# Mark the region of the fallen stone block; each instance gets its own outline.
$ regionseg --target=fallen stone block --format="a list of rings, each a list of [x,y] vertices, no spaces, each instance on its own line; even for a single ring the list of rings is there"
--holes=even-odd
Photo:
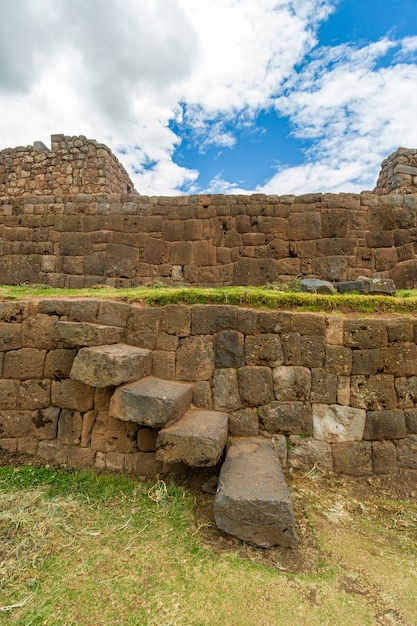
[[[318,279],[312,278],[307,279],[303,279],[301,282],[301,292],[317,294],[326,294],[331,295],[336,291],[330,282]]]
[[[336,285],[338,293],[348,293],[354,291],[364,295],[386,295],[395,296],[396,292],[396,285],[392,279],[378,278],[358,277],[355,281],[344,281],[340,282]]]
[[[117,343],[117,344],[81,348],[75,359],[71,370],[70,377],[93,387],[119,386],[124,383],[132,382],[150,374],[152,366],[152,354],[150,350]]]
[[[154,428],[159,428],[177,420],[190,408],[192,396],[192,385],[159,379],[154,377],[148,377],[139,381],[123,385],[116,390],[111,399],[109,412],[111,416],[124,421],[130,421]]]
[[[226,442],[228,430],[228,415],[224,412],[204,410],[193,410],[187,412],[184,416],[174,423],[159,431],[156,444],[157,450],[156,457],[163,462],[183,462],[192,467],[204,467],[216,465],[223,451]]]
[[[122,337],[122,329],[118,327],[90,323],[76,322],[67,322],[61,321],[57,323],[57,335],[59,340],[63,342],[66,346],[89,346],[111,344],[120,342]]]
[[[270,441],[254,437],[233,442],[229,448],[225,462],[222,467],[214,507],[214,516],[218,528],[251,544],[267,548],[277,545],[288,547],[295,547],[298,541],[295,525],[293,506],[278,457]]]

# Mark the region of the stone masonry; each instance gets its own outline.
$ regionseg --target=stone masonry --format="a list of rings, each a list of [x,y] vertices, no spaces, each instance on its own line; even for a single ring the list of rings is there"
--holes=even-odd
[[[417,151],[400,149],[385,161],[375,192],[295,195],[210,195],[170,197],[142,196],[136,193],[126,173],[107,147],[84,138],[53,135],[51,151],[36,147],[9,149],[0,152],[0,284],[36,283],[59,287],[81,288],[101,284],[117,287],[135,287],[157,280],[169,285],[263,285],[299,276],[324,279],[333,282],[354,280],[360,276],[392,278],[398,287],[414,287],[417,283],[417,169],[414,163]]]
[[[139,364],[140,374],[183,384],[193,408],[203,421],[213,410],[227,414],[230,437],[263,437],[270,440],[284,467],[299,469],[320,468],[353,475],[389,473],[404,469],[417,469],[417,317],[343,317],[339,315],[253,309],[227,305],[170,305],[152,308],[103,299],[43,299],[39,301],[0,302],[0,447],[11,452],[29,453],[40,458],[69,465],[115,469],[146,477],[169,467],[155,451],[159,426],[111,417],[110,402],[120,381],[131,381],[132,375],[120,361],[114,367],[122,371],[121,378],[100,379],[97,387],[78,380],[80,367],[72,368],[77,356],[93,351],[92,344],[122,343],[139,349],[147,361]],[[106,360],[116,359],[118,350],[106,349]]]

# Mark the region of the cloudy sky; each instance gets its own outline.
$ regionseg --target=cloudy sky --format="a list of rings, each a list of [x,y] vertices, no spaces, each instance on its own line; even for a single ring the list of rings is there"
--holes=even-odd
[[[38,139],[50,146],[50,134],[86,135],[110,146],[128,170],[138,191],[143,194],[226,193],[262,192],[282,194],[321,191],[360,191],[374,187],[382,159],[398,147],[417,147],[417,0],[207,0],[1,0],[0,43],[0,149],[29,144]]]

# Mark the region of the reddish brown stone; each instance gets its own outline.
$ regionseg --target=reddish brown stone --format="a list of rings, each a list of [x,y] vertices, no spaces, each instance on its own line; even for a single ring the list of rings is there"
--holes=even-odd
[[[238,376],[240,396],[243,402],[248,405],[254,407],[267,404],[274,400],[272,373],[270,367],[254,366],[247,366],[237,370]]]
[[[176,372],[177,380],[190,381],[206,380],[210,378],[214,370],[214,354],[212,337],[208,336],[199,335],[185,338],[181,340],[177,351]]]
[[[332,450],[334,461],[334,468],[336,472],[357,476],[367,475],[372,473],[372,446],[370,442],[345,442],[341,443],[336,443],[332,445]]]
[[[43,378],[44,372],[44,365],[46,354],[46,350],[40,350],[33,348],[20,348],[22,349],[7,352],[4,357],[3,372],[3,377],[23,380],[30,379],[39,379]]]
[[[94,388],[77,381],[69,379],[64,379],[60,381],[52,381],[51,396],[51,400],[54,405],[64,409],[70,409],[82,412],[86,412],[93,408],[94,396]]]
[[[390,474],[398,472],[397,453],[396,447],[392,441],[376,441],[372,443],[372,456],[373,472],[376,474]]]
[[[400,439],[406,437],[407,432],[404,411],[400,409],[396,409],[394,410],[368,411],[363,436],[364,440]]]
[[[393,409],[397,408],[397,403],[394,385],[394,380],[393,376],[382,374],[378,374],[371,376],[351,376],[351,406],[359,408],[364,408],[368,410],[375,411],[386,409]]]
[[[136,440],[138,425],[131,422],[125,422],[109,416],[107,412],[98,412],[92,431],[91,438],[91,448],[98,451],[106,452],[110,451],[125,452],[132,452],[136,451]]]
[[[22,382],[20,386],[17,403],[17,407],[24,410],[27,409],[32,410],[44,408],[50,405],[51,391],[51,381],[47,379],[41,380],[27,380]]]
[[[260,334],[253,336],[247,336],[245,339],[245,343],[244,348],[246,365],[264,365],[272,367],[281,365],[284,361],[284,357],[280,338],[278,334]]]
[[[0,351],[12,350],[16,350],[22,347],[22,324],[13,324],[6,322],[0,322]]]

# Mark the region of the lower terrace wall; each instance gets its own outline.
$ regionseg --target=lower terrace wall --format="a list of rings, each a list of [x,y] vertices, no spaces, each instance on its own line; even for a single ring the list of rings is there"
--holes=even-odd
[[[152,350],[152,374],[161,378],[194,383],[193,404],[197,407],[220,409],[229,413],[229,435],[236,437],[262,434],[272,438],[284,465],[290,468],[309,469],[316,464],[323,469],[355,475],[390,473],[402,468],[417,469],[417,317],[361,318],[283,311],[255,310],[224,305],[172,305],[150,308],[107,300],[45,300],[0,303],[0,447],[11,452],[28,453],[49,462],[59,462],[68,465],[115,469],[142,476],[152,475],[164,469],[154,456],[155,433],[150,429],[109,417],[109,400],[115,388],[95,389],[69,378],[71,366],[79,348],[76,338],[64,344],[56,332],[60,321],[90,322],[120,327],[126,343]]]
[[[280,281],[296,276],[316,277],[333,281],[352,280],[361,275],[392,278],[399,287],[414,287],[417,283],[417,194],[380,195],[369,192],[358,194],[310,194],[302,196],[226,196],[222,195],[171,197],[122,196],[118,194],[79,194],[73,197],[33,196],[0,198],[0,284],[39,283],[57,287],[79,288],[102,284],[120,287],[135,287],[157,279],[169,285],[257,285]]]

